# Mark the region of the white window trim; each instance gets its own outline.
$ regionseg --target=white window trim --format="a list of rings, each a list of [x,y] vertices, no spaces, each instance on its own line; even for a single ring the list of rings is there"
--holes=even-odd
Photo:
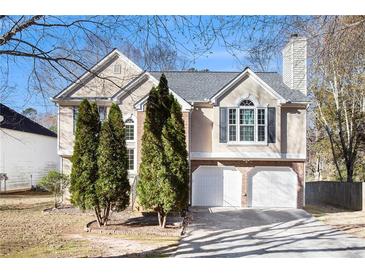
[[[134,174],[136,173],[136,163],[137,165],[136,158],[137,160],[136,153],[136,148],[134,147],[127,147],[128,164],[128,171],[129,173]],[[129,157],[128,150],[132,150],[134,151],[133,154],[133,167],[134,167],[133,169],[129,169]]]
[[[267,125],[268,127],[267,118],[268,114],[267,107],[255,106],[239,106],[235,107],[229,107],[227,113],[227,144],[230,145],[267,145]],[[240,141],[240,110],[242,109],[253,109],[254,111],[254,141]],[[265,127],[264,134],[265,132],[265,137],[264,141],[258,141],[258,120],[257,122],[258,114],[258,109],[264,109],[265,111]],[[236,109],[236,141],[230,141],[229,129],[230,125],[229,120],[229,110],[231,109]]]
[[[227,120],[228,124],[227,129],[227,138],[228,136],[227,142],[232,143],[237,142],[237,131],[238,129],[237,120],[238,122],[237,118],[239,115],[239,113],[237,113],[237,108],[229,108],[227,112],[227,117],[228,115]],[[236,140],[234,141],[230,141],[230,128],[231,126],[235,126],[236,128]],[[236,118],[235,124],[231,124],[230,121],[230,110],[235,110],[235,114]]]
[[[133,149],[134,151],[134,168],[133,170],[129,170],[128,168],[129,175],[135,175],[137,171],[137,121],[136,117],[132,114],[128,115],[127,115],[125,120],[123,121],[125,122],[129,119],[133,120],[134,130],[134,135],[133,140],[126,140],[126,145],[127,149]],[[127,125],[127,123],[124,124]]]
[[[133,120],[133,123],[129,123],[125,122],[125,126],[129,125],[133,125],[133,139],[131,140],[126,140],[127,143],[134,143],[136,140],[136,124],[134,119],[130,118],[126,119],[126,121],[130,119]]]

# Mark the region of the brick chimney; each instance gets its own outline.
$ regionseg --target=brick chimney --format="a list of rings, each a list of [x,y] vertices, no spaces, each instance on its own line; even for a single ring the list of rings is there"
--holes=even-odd
[[[306,95],[307,93],[307,39],[304,37],[300,37],[296,34],[292,34],[289,41],[282,51],[283,57],[283,81],[289,88],[298,90],[302,92]]]

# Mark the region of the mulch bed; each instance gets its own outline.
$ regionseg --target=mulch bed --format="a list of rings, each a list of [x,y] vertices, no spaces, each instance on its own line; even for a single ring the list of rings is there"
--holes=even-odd
[[[129,207],[127,209],[121,212],[113,212],[111,215],[107,226],[99,227],[95,220],[86,224],[84,231],[96,233],[114,234],[136,236],[148,235],[155,236],[169,236],[173,237],[181,235],[183,218],[176,214],[172,214],[168,216],[167,221],[166,228],[161,228],[158,226],[157,213],[153,212],[140,212],[132,211]],[[48,208],[42,211],[46,214],[62,214],[71,215],[83,213],[90,215],[94,215],[93,211],[90,210],[82,211],[69,205],[66,205],[61,208]]]
[[[158,225],[157,215],[153,213],[144,213],[128,211],[126,213],[124,210],[123,214],[117,213],[112,215],[111,219],[108,224],[108,225],[100,228],[96,221],[89,223],[86,230],[90,232],[94,232],[110,234],[134,235],[173,236],[180,236],[182,227],[183,218],[175,215],[168,216],[167,221],[166,228],[160,228]]]

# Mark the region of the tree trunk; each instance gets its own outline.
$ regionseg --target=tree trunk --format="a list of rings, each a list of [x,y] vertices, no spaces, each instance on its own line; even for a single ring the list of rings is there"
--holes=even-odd
[[[353,163],[352,165],[351,163],[347,165],[347,181],[348,183],[352,183],[353,181]]]
[[[57,197],[56,192],[55,190],[54,197],[54,208],[58,208]]]
[[[340,178],[340,181],[343,182],[343,177],[339,166],[335,152],[336,151],[334,146],[334,142],[332,134],[329,130],[328,126],[326,125],[325,124],[325,129],[328,135],[330,141],[331,149],[332,154],[334,163],[337,171]]]
[[[104,224],[102,225],[107,226],[108,221],[110,213],[110,207],[112,206],[108,205],[106,209],[104,211],[104,217],[103,215]]]
[[[95,207],[94,210],[97,221],[99,227],[101,227],[103,224],[102,218],[101,218],[99,209]]]
[[[162,227],[162,218],[160,210],[157,211],[158,217],[157,215],[158,219],[158,222],[160,227]]]
[[[162,226],[162,228],[166,228],[166,225],[167,217],[165,214],[163,217],[162,224],[161,228]]]

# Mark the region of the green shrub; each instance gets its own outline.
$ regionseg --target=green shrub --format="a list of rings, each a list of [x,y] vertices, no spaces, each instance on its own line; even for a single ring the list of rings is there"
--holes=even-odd
[[[42,178],[38,184],[38,186],[54,194],[54,207],[57,208],[63,204],[63,199],[65,190],[66,190],[69,185],[70,180],[68,176],[59,172],[55,170],[50,170],[47,175]]]

